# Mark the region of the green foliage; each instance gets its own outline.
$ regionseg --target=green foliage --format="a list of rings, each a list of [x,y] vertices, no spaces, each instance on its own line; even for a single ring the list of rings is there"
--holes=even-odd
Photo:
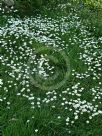
[[[21,12],[26,12],[26,13],[30,11],[30,12],[37,11],[42,11],[42,10],[50,8],[50,9],[54,9],[60,2],[60,0],[16,0],[15,3],[16,8]],[[62,0],[61,3],[65,1],[63,0]]]
[[[71,0],[74,2],[81,3],[82,2],[86,5],[90,7],[95,9],[98,8],[102,8],[102,0]]]
[[[78,10],[78,14],[81,18],[83,22],[84,26],[85,24],[89,30],[97,37],[102,36],[102,30],[101,32],[102,28],[102,8],[98,8],[91,4],[92,5],[87,5],[85,4],[84,6],[79,9],[81,10]]]
[[[36,9],[41,8],[42,4],[42,0],[17,0],[15,3],[16,8],[21,12],[26,12],[26,13],[30,11],[32,11]]]
[[[10,96],[3,91],[1,92],[6,96],[7,94],[7,100],[11,99],[11,108],[9,109],[6,108],[6,101],[2,102],[1,107],[0,105],[1,112],[0,123],[2,131],[2,136],[101,136],[102,134],[102,115],[94,117],[90,122],[89,124],[86,124],[85,121],[88,117],[84,115],[79,115],[79,120],[76,120],[74,125],[70,125],[71,134],[67,133],[69,132],[69,126],[66,126],[64,121],[65,121],[67,115],[71,117],[76,113],[72,110],[73,112],[66,110],[62,109],[60,105],[62,101],[62,99],[58,99],[58,102],[52,102],[52,104],[56,107],[55,109],[51,108],[51,105],[41,106],[41,108],[29,109],[30,102],[26,101],[26,98],[19,97],[14,93],[15,89],[12,85],[12,87],[10,90]],[[83,65],[85,64],[80,60],[79,59],[79,53],[83,54],[84,56],[84,50],[79,48],[79,45],[85,41],[84,45],[88,43],[90,44],[91,41],[87,42],[86,40],[90,38],[90,37],[86,35],[85,39],[80,35],[80,31],[78,31],[75,26],[74,28],[73,26],[72,28],[73,22],[70,17],[69,22],[65,21],[69,24],[69,29],[67,33],[63,35],[58,30],[59,37],[61,37],[61,40],[65,41],[65,43],[68,43],[68,48],[64,51],[68,52],[72,69],[74,69],[79,72],[82,73],[87,70],[87,65]],[[83,20],[83,24],[85,27],[85,25],[98,36],[102,36],[102,11],[97,8],[97,10],[92,10],[96,8],[89,8],[94,6],[87,6],[90,4],[85,4],[85,6],[81,7],[79,11],[78,9],[77,15]],[[35,11],[37,10],[42,11],[44,8],[48,13],[47,8],[54,9],[58,4],[59,0],[17,0],[15,4],[17,5],[15,5],[19,10],[20,12],[25,13],[23,12],[30,13],[29,11]],[[89,88],[90,89],[92,84],[93,86],[97,86],[98,82],[96,82],[96,83],[91,80],[91,76],[86,82],[86,78],[81,80],[77,79],[76,79],[73,75],[65,86],[58,90],[59,91],[58,95],[60,96],[61,92],[68,87],[78,82],[80,82],[82,86],[86,89],[82,95],[81,100],[86,99],[87,101],[91,101]],[[28,48],[29,46],[29,40],[25,37],[19,38],[18,40],[10,35],[11,36],[7,39],[1,35],[1,41],[3,41],[3,39],[8,40],[7,45],[9,48],[9,40],[13,41],[17,41],[16,42],[12,47],[11,49],[15,48],[17,52],[16,46],[21,46],[22,48],[23,40],[28,43],[27,44]],[[41,90],[32,86],[31,87],[31,93],[34,93],[35,99],[40,96],[42,100],[45,98],[44,91]],[[3,78],[4,81],[5,79],[5,84],[4,84],[6,87],[6,82],[8,82],[8,74],[5,74],[5,71],[7,71],[7,66],[3,67],[0,68],[0,73]],[[65,64],[61,58],[56,54],[59,58],[59,62],[57,66],[60,73],[63,74],[62,72]],[[70,10],[72,6],[74,10],[75,9],[79,8],[80,3],[76,3],[76,8],[73,3],[71,6],[71,4],[66,7],[68,11],[74,13]],[[0,26],[5,26],[7,22],[5,18],[1,14],[0,19]],[[88,53],[90,58],[91,52],[96,52],[98,48],[87,48],[86,52],[87,51],[92,51]],[[0,55],[1,53],[6,56],[8,52],[4,52],[4,46],[1,50],[0,48]],[[43,44],[35,43],[33,43],[34,48],[39,48],[34,46],[43,46]],[[51,11],[50,13],[52,17],[57,14],[53,11],[53,15]],[[60,120],[56,117],[60,115],[62,115],[61,116]],[[59,13],[59,15],[62,11],[57,9]],[[96,58],[92,60],[92,63],[94,63]],[[68,99],[72,99],[71,96],[69,95]],[[36,134],[35,130],[37,129],[39,130]],[[61,77],[60,77],[57,82],[59,82]],[[71,42],[68,40],[72,38]],[[101,48],[99,48],[98,51],[100,50],[101,52]],[[67,16],[65,17],[68,17],[68,13],[67,11]],[[9,19],[9,16],[7,16],[7,19]],[[40,30],[35,28],[34,30]],[[44,36],[43,30],[41,34],[43,34]],[[102,109],[101,103],[100,105],[101,109]],[[50,53],[51,52],[47,52],[49,55]],[[8,33],[8,37],[9,35],[11,33]],[[94,46],[93,42],[91,44]],[[74,1],[72,0],[67,0],[70,1]],[[18,65],[18,62],[15,63]],[[78,6],[77,8],[77,4],[79,4]],[[58,21],[60,22],[60,18]],[[43,54],[47,53],[43,52]],[[51,33],[55,33],[55,30],[54,32]],[[74,90],[69,89],[72,91]],[[76,39],[73,38],[75,37]],[[19,53],[18,56],[19,58]]]
[[[94,8],[102,8],[102,0],[85,0],[86,4]]]

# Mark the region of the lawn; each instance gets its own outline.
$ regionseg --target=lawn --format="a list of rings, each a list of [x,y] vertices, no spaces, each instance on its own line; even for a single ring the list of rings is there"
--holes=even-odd
[[[56,11],[43,10],[43,13],[36,13],[33,15],[20,15],[16,9],[6,9],[2,7],[0,9],[0,132],[2,136],[102,136],[102,31],[101,14],[101,11],[90,10],[88,6],[82,7],[69,2],[61,5]]]

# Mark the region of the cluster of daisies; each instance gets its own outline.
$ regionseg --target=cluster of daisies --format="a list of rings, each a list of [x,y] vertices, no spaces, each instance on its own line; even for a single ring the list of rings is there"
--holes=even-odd
[[[0,100],[2,103],[6,103],[6,108],[10,109],[12,106],[12,98],[10,94],[12,90],[15,97],[19,98],[19,99],[23,98],[29,103],[29,108],[33,110],[38,108],[42,108],[47,106],[51,108],[52,110],[57,109],[58,113],[54,115],[58,120],[64,120],[67,126],[73,125],[78,119],[83,118],[84,114],[88,115],[85,123],[90,123],[90,119],[91,120],[97,115],[102,114],[101,106],[102,106],[101,99],[102,101],[102,82],[101,84],[102,76],[101,74],[102,70],[102,54],[101,49],[102,39],[101,37],[97,39],[93,36],[87,31],[86,26],[83,26],[77,14],[70,13],[67,17],[58,17],[55,19],[45,16],[38,15],[35,17],[26,17],[22,19],[18,17],[9,16],[9,17],[5,15],[3,9],[2,14],[2,18],[7,20],[5,25],[0,26],[0,61],[1,65],[0,72]],[[41,77],[47,80],[51,75],[53,75],[56,70],[54,66],[50,62],[47,56],[48,54],[40,53],[43,52],[42,48],[36,52],[33,43],[35,46],[35,40],[37,45],[38,41],[46,51],[46,47],[51,47],[56,48],[58,52],[68,50],[70,55],[70,51],[69,49],[73,48],[77,46],[79,48],[80,52],[77,53],[76,61],[81,61],[82,65],[81,68],[79,69],[72,69],[70,75],[73,81],[69,84],[68,84],[66,89],[60,91],[60,87],[58,90],[56,89],[44,91],[43,89],[41,92],[42,96],[35,94],[30,78],[32,76],[35,82]],[[83,72],[79,70],[84,68]],[[37,128],[34,132],[38,132]],[[31,120],[27,120],[28,123]],[[59,79],[56,80],[59,82]],[[56,76],[52,79],[56,78]]]

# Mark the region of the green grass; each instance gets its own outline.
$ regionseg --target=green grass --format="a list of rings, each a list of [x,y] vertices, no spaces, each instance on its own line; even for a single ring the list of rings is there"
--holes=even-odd
[[[80,13],[78,10],[79,6],[77,4],[74,12],[74,9],[73,11],[74,3],[66,8],[64,8],[62,12],[59,12],[59,8],[55,11],[50,12],[46,10],[41,14],[36,16],[23,18],[18,17],[17,13],[9,13],[1,13],[0,20],[0,28],[2,34],[2,30],[7,31],[6,35],[0,34],[0,77],[3,81],[3,86],[0,82],[0,127],[0,132],[2,136],[102,136],[102,113],[99,114],[98,112],[102,111],[102,84],[99,82],[102,82],[102,67],[101,69],[102,61],[102,56],[101,52],[102,48],[101,43],[102,43],[101,34],[101,21],[99,22],[96,20],[101,20],[101,14],[96,19],[96,12],[90,11],[88,7],[81,8]],[[45,42],[41,41],[43,35],[48,38],[50,35],[50,41]],[[38,73],[43,67],[44,69],[39,79]],[[61,81],[65,81],[62,85],[55,88],[56,84],[61,84]],[[44,58],[44,63],[41,67],[39,66],[42,62]],[[33,32],[39,35],[29,35]],[[65,80],[65,76],[68,71],[67,80]],[[78,114],[78,119],[75,119],[75,114]],[[66,120],[69,116],[69,125]],[[31,73],[34,68],[37,70]],[[33,77],[33,82],[29,77]],[[47,79],[46,81],[44,78],[44,74]],[[27,23],[27,18],[29,19],[28,24]],[[97,31],[94,31],[93,27],[97,27],[94,29]],[[45,73],[49,75],[47,78]],[[38,84],[34,80],[39,81]],[[9,19],[11,22],[7,23]],[[68,65],[65,65],[67,61]],[[79,103],[81,105],[77,107]],[[68,7],[71,9],[69,11]],[[63,52],[65,53],[63,57]],[[7,24],[7,27],[4,26]],[[45,16],[44,14],[48,14]],[[98,66],[96,65],[101,64]]]

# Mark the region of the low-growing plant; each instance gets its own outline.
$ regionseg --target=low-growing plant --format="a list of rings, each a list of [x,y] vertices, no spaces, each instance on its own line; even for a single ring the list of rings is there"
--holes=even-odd
[[[93,32],[94,35],[96,35],[96,37],[102,36],[102,30],[101,32],[102,28],[102,9],[100,8],[95,8],[97,9],[93,8],[90,8],[90,7],[86,5],[82,7],[78,12],[78,13],[82,20],[85,25],[86,23],[86,25],[91,32]]]
[[[72,0],[71,3],[76,7],[73,9],[76,9],[77,13],[82,20],[83,24],[87,26],[88,30],[92,32],[94,36],[95,35],[97,37],[102,36],[102,30],[101,32],[102,28],[102,0]]]
[[[15,6],[19,11],[24,13],[24,12],[28,13],[27,12],[31,13],[29,12],[40,11],[41,13],[42,10],[50,8],[50,9],[54,9],[58,4],[64,2],[64,0],[60,1],[61,0],[15,0]]]
[[[85,3],[91,7],[96,8],[102,8],[102,0],[85,0]]]

